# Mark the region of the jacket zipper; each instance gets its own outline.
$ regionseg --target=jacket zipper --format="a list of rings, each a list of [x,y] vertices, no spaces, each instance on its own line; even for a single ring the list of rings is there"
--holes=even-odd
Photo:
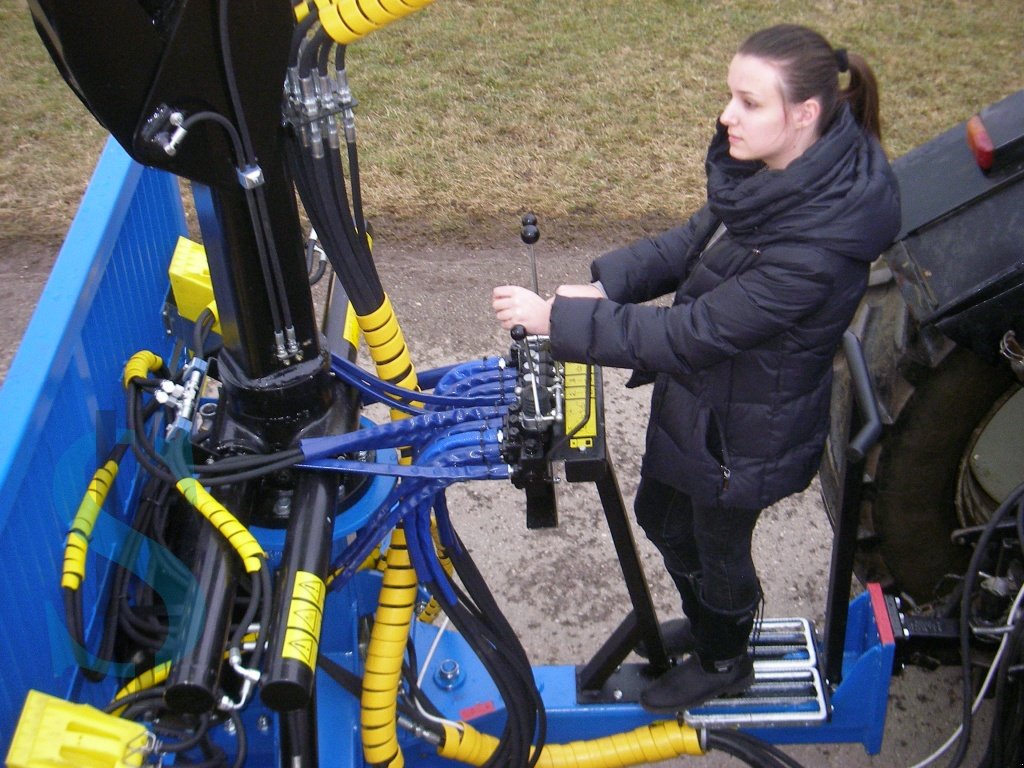
[[[728,488],[731,476],[729,453],[725,438],[724,430],[720,419],[717,413],[711,408],[711,414],[713,422],[713,426],[717,433],[721,457],[719,463],[719,467],[722,478],[722,492],[725,492]]]

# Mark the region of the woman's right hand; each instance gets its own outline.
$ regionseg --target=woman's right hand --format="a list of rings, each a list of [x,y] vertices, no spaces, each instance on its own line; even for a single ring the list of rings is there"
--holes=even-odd
[[[517,325],[522,325],[528,333],[546,335],[550,332],[550,322],[551,300],[545,300],[537,294],[523,287],[511,285],[494,287],[492,294],[492,304],[496,317],[504,329],[510,330]]]

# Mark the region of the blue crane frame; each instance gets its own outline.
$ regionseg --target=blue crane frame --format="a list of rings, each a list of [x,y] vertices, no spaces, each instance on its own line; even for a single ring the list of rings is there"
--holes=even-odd
[[[170,349],[171,343],[160,312],[167,292],[166,270],[177,239],[188,232],[177,177],[139,166],[112,140],[104,150],[0,394],[0,410],[7,423],[0,436],[0,555],[8,566],[0,586],[0,608],[7,617],[0,627],[0,644],[7,662],[0,684],[0,751],[5,754],[28,689],[101,706],[114,694],[113,683],[89,684],[77,673],[73,651],[63,625],[59,583],[64,537],[92,470],[120,436],[122,366],[140,348]],[[895,647],[879,590],[870,590],[852,600],[845,634],[842,681],[831,694],[831,715],[823,725],[755,729],[750,732],[776,744],[859,742],[872,754],[880,751]],[[576,704],[575,666],[534,668],[548,713],[552,743],[616,733],[651,721],[635,704]],[[86,580],[85,605],[96,606],[137,492],[134,463],[128,459],[108,499],[93,539],[90,567],[100,569]],[[317,700],[322,737],[332,741],[321,750],[321,765],[361,766],[357,701],[321,676]],[[439,660],[458,658],[466,684],[455,689],[433,688],[439,708],[454,715],[484,712],[473,724],[483,728],[502,713],[484,672],[455,634],[441,637]],[[367,576],[331,596],[325,616],[323,653],[348,666],[355,665],[356,641],[353,616],[371,613],[375,604],[375,577]],[[274,729],[255,726],[250,731],[250,754],[260,765],[277,754]],[[402,743],[412,764],[424,766],[449,764],[431,753],[430,746],[410,738]],[[418,627],[417,644],[429,645],[436,630]],[[275,717],[256,707],[246,718]],[[87,637],[99,615],[87,615]]]

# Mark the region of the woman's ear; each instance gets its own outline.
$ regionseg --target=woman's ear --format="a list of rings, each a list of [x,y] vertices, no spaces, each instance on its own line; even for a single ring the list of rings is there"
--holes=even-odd
[[[798,127],[812,127],[816,126],[821,112],[821,103],[816,99],[812,98],[804,101],[795,106],[793,112],[793,117]]]

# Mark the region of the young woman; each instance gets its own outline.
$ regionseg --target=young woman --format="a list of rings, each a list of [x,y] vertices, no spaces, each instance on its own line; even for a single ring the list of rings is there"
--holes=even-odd
[[[706,157],[708,203],[684,225],[606,254],[593,261],[592,284],[561,286],[550,301],[515,285],[493,289],[493,309],[504,328],[522,325],[531,333],[550,334],[553,353],[560,359],[633,369],[632,384],[655,382],[635,513],[639,524],[658,549],[680,593],[686,618],[662,626],[669,652],[690,654],[646,689],[640,702],[652,712],[679,712],[714,697],[743,691],[754,679],[748,642],[762,594],[750,551],[752,534],[761,509],[807,487],[818,468],[828,426],[832,358],[865,290],[871,262],[888,246],[901,224],[897,186],[880,143],[877,82],[863,58],[833,48],[819,33],[796,25],[778,25],[751,35],[731,61],[727,81],[730,94]],[[674,292],[672,307],[648,306],[641,303]],[[848,72],[848,86],[840,88],[840,74]]]

